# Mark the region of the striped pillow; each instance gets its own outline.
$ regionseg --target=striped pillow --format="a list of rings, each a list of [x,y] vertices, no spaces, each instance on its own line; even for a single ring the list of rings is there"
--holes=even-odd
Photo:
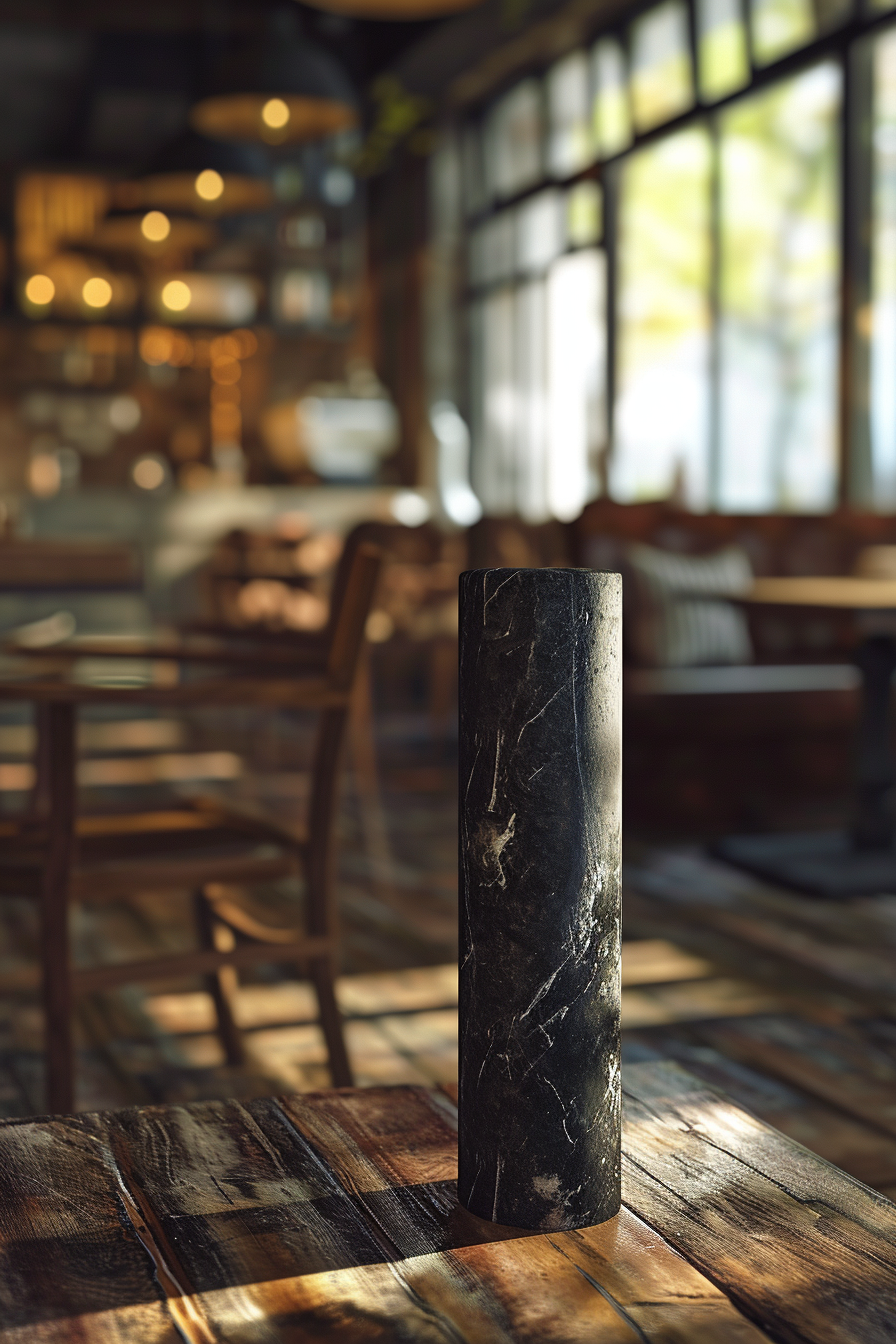
[[[636,661],[644,665],[660,667],[752,662],[753,654],[747,621],[741,608],[723,599],[746,591],[753,577],[748,555],[738,547],[730,547],[708,556],[692,556],[669,552],[641,544],[631,544],[626,551],[627,567],[631,580],[629,597],[635,597],[627,618],[629,643]]]

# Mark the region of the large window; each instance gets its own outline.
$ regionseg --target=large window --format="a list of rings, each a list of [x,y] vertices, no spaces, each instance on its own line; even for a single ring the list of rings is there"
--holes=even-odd
[[[838,117],[841,96],[839,68],[827,63],[737,102],[719,117],[720,167],[720,418],[715,506],[729,512],[820,511],[832,508],[837,498],[837,377],[839,204],[838,199]]]
[[[567,518],[604,489],[621,502],[672,497],[693,510],[825,512],[844,502],[896,510],[896,25],[889,0],[661,0],[627,23],[516,84],[459,129],[468,226],[462,301],[469,310],[468,376],[455,395],[472,419],[476,484],[487,512]]]
[[[557,256],[541,255],[541,265],[517,266],[517,283],[496,285],[471,306],[472,422],[474,445],[474,487],[487,514],[515,514],[537,523],[552,516],[571,520],[597,491],[600,460],[606,447],[605,258],[596,248],[586,248]]]
[[[891,30],[874,43],[873,62],[873,184],[872,207],[874,221],[871,266],[871,305],[859,314],[860,334],[870,336],[871,419],[870,429],[871,461],[870,493],[879,507],[896,510],[896,30]]]
[[[701,127],[681,131],[629,157],[622,170],[619,214],[616,401],[614,449],[610,467],[610,493],[624,502],[674,495],[693,509],[706,508],[709,501],[709,476],[710,194],[711,147],[708,132]]]

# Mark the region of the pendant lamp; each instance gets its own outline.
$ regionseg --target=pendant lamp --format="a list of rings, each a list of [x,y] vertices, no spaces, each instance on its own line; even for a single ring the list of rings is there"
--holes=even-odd
[[[467,10],[482,4],[484,0],[303,0],[315,8],[352,18],[388,21],[408,21],[433,19],[444,17]]]
[[[162,211],[172,210],[210,217],[264,210],[270,207],[273,197],[270,181],[271,167],[267,154],[260,146],[228,144],[187,130],[170,142],[146,164],[137,178],[116,184],[113,194],[113,204],[121,210]]]
[[[214,226],[203,220],[171,216],[157,208],[136,214],[115,214],[107,216],[97,227],[91,240],[91,245],[104,250],[136,253],[150,259],[177,253],[203,251],[215,245],[219,236]]]
[[[358,121],[354,91],[345,72],[329,53],[307,40],[301,33],[298,14],[290,9],[274,10],[261,37],[223,62],[204,97],[193,107],[190,119],[194,129],[205,136],[234,141],[275,145],[300,143],[323,139],[354,127]]]

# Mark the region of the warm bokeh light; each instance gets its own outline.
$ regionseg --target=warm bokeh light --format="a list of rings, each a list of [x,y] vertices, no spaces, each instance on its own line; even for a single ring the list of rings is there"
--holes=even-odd
[[[156,457],[147,456],[137,460],[132,469],[132,477],[134,482],[139,488],[150,491],[157,489],[163,484],[166,478],[166,472],[163,463]]]
[[[213,439],[219,442],[222,438],[228,440],[235,440],[239,438],[242,425],[241,413],[238,407],[230,402],[211,405],[210,420]]]
[[[214,201],[220,198],[224,190],[224,182],[222,176],[216,171],[212,169],[206,169],[199,173],[195,181],[195,192],[203,201]]]
[[[171,231],[171,224],[167,215],[158,210],[151,210],[143,218],[141,222],[141,232],[146,239],[151,242],[160,242],[168,238]]]
[[[133,396],[121,395],[113,398],[108,409],[108,418],[110,426],[119,433],[131,433],[139,426],[142,416],[140,404]]]
[[[240,617],[249,624],[257,623],[300,630],[319,630],[325,626],[329,615],[328,604],[321,598],[303,589],[294,589],[277,580],[263,579],[254,579],[245,584],[240,590],[237,599],[237,606]]]
[[[240,359],[242,346],[235,335],[223,335],[213,339],[210,348],[211,357],[213,362],[224,359]]]
[[[258,342],[257,338],[253,332],[245,328],[241,328],[231,333],[232,339],[237,342],[239,349],[237,357],[241,359],[249,359],[258,351]]]
[[[55,295],[55,285],[50,277],[42,274],[37,274],[30,277],[25,287],[25,296],[29,302],[38,306],[44,306],[50,303]]]
[[[271,129],[281,129],[286,126],[290,119],[290,109],[283,99],[275,97],[268,100],[263,106],[261,114],[264,124]]]
[[[241,370],[239,362],[232,358],[224,358],[214,360],[211,370],[212,381],[217,384],[228,385],[238,382],[241,376]]]
[[[150,327],[143,330],[140,336],[139,347],[141,357],[145,363],[151,366],[159,366],[168,362],[172,347],[172,334],[167,328]]]
[[[147,365],[154,366],[168,364],[174,367],[189,367],[194,361],[194,344],[185,333],[162,326],[148,326],[140,333],[139,346],[140,356]]]
[[[85,282],[82,289],[82,298],[89,307],[97,309],[107,307],[112,300],[112,287],[104,277],[93,276]]]
[[[171,343],[169,353],[166,362],[173,367],[188,367],[193,363],[194,349],[192,341],[182,332],[176,331],[171,333]]]
[[[366,622],[365,631],[367,639],[372,643],[384,643],[393,635],[395,627],[393,619],[387,611],[377,609],[371,612]]]
[[[191,303],[192,295],[190,288],[183,280],[173,280],[166,283],[161,293],[162,303],[171,310],[178,312],[186,310]]]
[[[190,462],[181,468],[178,474],[178,484],[184,491],[197,491],[209,488],[214,484],[214,473],[211,467],[202,462]]]
[[[33,494],[39,497],[50,497],[58,493],[62,482],[61,466],[55,453],[41,452],[36,454],[31,458],[28,469],[28,482],[29,488]]]
[[[299,573],[314,577],[322,575],[335,566],[341,554],[343,547],[342,539],[334,533],[321,532],[302,541],[296,548],[293,559],[294,566]]]

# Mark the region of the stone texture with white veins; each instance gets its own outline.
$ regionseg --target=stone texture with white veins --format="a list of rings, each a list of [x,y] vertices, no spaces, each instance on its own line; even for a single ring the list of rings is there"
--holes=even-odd
[[[461,911],[459,1197],[467,1210],[496,1222],[529,1229],[558,1230],[594,1225],[619,1212],[620,1191],[619,952],[621,728],[621,581],[619,575],[568,569],[490,569],[461,575],[460,678],[460,865]]]

